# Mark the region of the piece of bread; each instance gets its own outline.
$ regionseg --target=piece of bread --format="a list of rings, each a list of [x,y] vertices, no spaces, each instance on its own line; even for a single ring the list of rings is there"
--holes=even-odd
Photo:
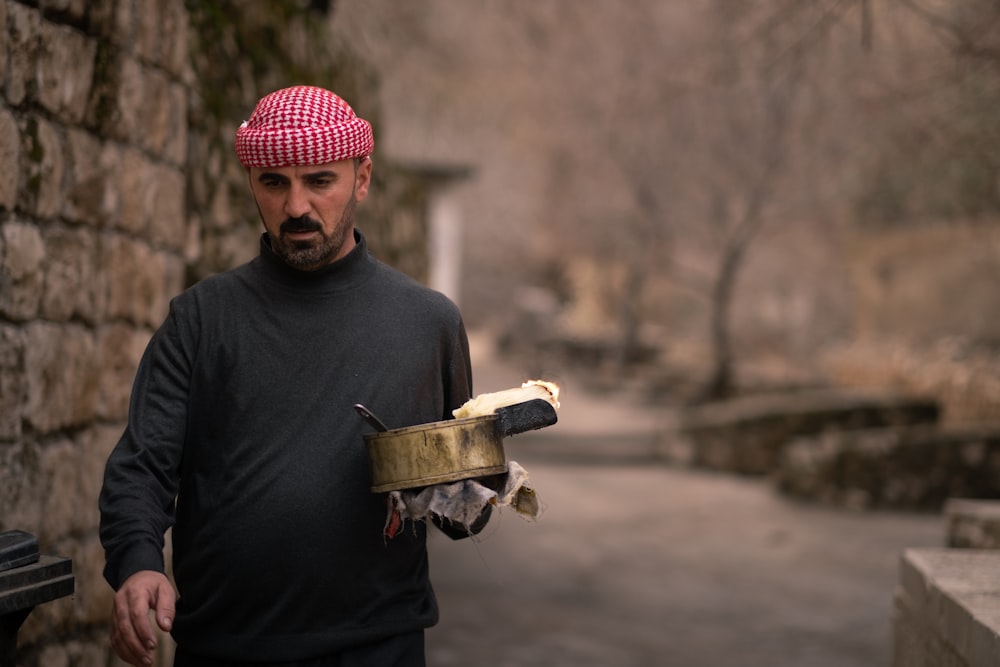
[[[453,417],[458,418],[480,416],[493,414],[497,409],[535,399],[544,399],[558,409],[559,387],[554,383],[541,380],[532,380],[524,383],[521,387],[481,394],[469,400],[461,406],[453,411]]]

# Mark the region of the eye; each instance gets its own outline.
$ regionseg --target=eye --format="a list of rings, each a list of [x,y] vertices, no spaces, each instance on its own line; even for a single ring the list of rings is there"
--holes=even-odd
[[[325,188],[331,186],[334,182],[334,178],[327,176],[318,176],[309,178],[309,185],[315,188]]]
[[[262,178],[260,181],[261,185],[266,189],[278,189],[285,186],[286,181],[276,178]]]

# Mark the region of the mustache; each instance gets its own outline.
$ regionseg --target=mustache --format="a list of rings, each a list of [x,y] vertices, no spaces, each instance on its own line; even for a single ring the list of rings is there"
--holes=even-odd
[[[308,216],[303,216],[299,217],[286,219],[280,226],[279,231],[282,233],[289,233],[313,231],[322,231],[322,225]]]

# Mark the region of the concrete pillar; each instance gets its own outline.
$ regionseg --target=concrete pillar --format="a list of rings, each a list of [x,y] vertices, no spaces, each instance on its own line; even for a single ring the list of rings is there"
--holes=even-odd
[[[428,240],[428,283],[430,287],[446,295],[460,306],[462,275],[462,213],[458,195],[459,185],[474,173],[473,167],[455,164],[411,163],[400,162],[404,167],[421,179],[426,186],[427,198]]]
[[[454,186],[447,184],[442,187],[433,188],[429,197],[429,280],[430,286],[446,295],[460,305],[462,262],[462,228],[461,213]]]

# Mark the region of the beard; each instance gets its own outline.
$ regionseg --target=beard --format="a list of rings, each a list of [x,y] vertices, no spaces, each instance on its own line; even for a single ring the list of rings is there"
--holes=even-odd
[[[352,198],[345,207],[337,224],[329,235],[324,233],[321,223],[307,216],[287,219],[281,224],[277,238],[270,238],[272,249],[288,265],[301,270],[314,270],[333,262],[338,256],[353,233],[356,202]],[[297,241],[289,238],[288,233],[311,231],[319,233],[319,239]]]

